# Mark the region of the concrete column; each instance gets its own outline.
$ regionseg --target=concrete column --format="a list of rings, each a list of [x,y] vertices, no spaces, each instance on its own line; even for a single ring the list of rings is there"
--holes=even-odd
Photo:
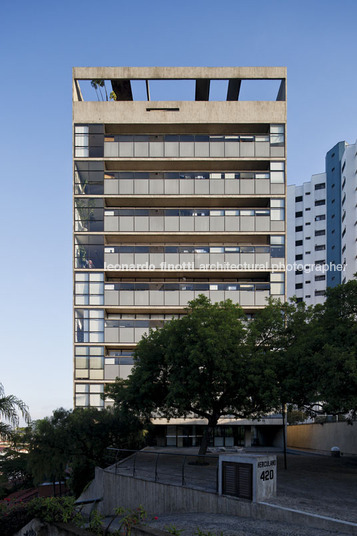
[[[245,426],[244,447],[251,447],[252,443],[252,435],[251,426]]]

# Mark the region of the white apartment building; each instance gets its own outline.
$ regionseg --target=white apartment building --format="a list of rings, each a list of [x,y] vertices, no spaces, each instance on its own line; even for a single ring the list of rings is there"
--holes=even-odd
[[[290,185],[287,190],[287,206],[288,254],[287,291],[288,297],[296,296],[299,301],[304,301],[310,306],[324,301],[324,294],[327,287],[332,287],[352,279],[357,271],[357,143],[338,142],[326,155],[325,173],[313,175],[310,181],[300,186]]]
[[[300,186],[287,186],[287,204],[288,208],[287,223],[288,238],[287,259],[287,291],[289,297],[296,296],[299,301],[304,301],[309,305],[323,302],[326,285],[326,273],[324,269],[326,262],[326,222],[326,173],[312,175],[311,181],[307,182]]]

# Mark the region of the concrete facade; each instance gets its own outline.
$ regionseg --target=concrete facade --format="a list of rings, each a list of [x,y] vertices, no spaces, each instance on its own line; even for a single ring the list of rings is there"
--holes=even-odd
[[[133,363],[132,354],[136,344],[148,329],[160,327],[173,316],[183,315],[186,303],[202,293],[215,302],[227,299],[240,303],[249,315],[263,307],[270,296],[285,300],[285,176],[286,68],[108,68],[74,68],[73,74],[74,200],[74,407],[103,407],[101,396],[105,383],[128,377]],[[190,100],[151,100],[151,86],[161,81],[178,83],[185,80],[194,83],[195,93]],[[277,83],[274,100],[239,100],[240,89],[247,81]],[[91,80],[102,80],[115,100],[95,101],[85,95]],[[227,82],[226,99],[210,101],[210,86],[216,79]],[[137,82],[145,84],[146,98],[136,101],[134,87]],[[231,422],[217,441],[232,444]],[[170,437],[183,437],[192,444],[192,434],[176,430]]]

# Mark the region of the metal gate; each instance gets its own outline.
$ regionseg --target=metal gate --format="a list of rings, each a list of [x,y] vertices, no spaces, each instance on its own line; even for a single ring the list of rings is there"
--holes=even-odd
[[[252,500],[252,471],[253,465],[248,463],[244,463],[222,462],[223,468],[222,479],[223,477],[222,488],[223,494],[230,495],[245,499]]]

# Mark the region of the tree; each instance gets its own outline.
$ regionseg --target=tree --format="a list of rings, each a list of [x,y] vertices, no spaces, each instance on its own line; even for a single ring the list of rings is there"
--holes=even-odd
[[[28,407],[24,402],[13,395],[7,395],[6,397],[3,386],[0,382],[0,437],[10,438],[13,433],[13,428],[19,426],[19,417],[18,412],[24,418],[27,423],[30,422],[30,413],[29,415]]]
[[[61,408],[54,411],[51,417],[40,420],[33,424],[32,436],[29,442],[28,467],[34,478],[35,483],[41,483],[45,478],[53,482],[62,480],[70,475],[69,485],[72,491],[76,496],[80,494],[84,487],[94,476],[95,466],[103,467],[108,465],[106,447],[127,448],[140,448],[143,444],[143,425],[139,420],[120,411],[115,411],[111,409],[99,410],[95,408],[79,408],[69,412]]]
[[[156,416],[173,417],[185,417],[193,415],[207,420],[207,425],[198,454],[205,454],[209,436],[222,416],[234,416],[238,418],[257,418],[271,409],[276,403],[274,399],[274,387],[271,380],[273,373],[269,356],[255,351],[256,338],[241,307],[228,300],[224,302],[212,304],[209,299],[202,295],[189,303],[186,316],[166,322],[163,327],[144,336],[138,344],[134,355],[135,361],[131,376],[126,381],[120,380],[106,387],[106,395],[110,396],[118,407],[125,407],[142,417],[151,418]]]
[[[320,360],[320,379],[319,386],[322,411],[334,414],[349,414],[350,420],[357,416],[357,280],[351,280],[346,283],[327,289],[325,303],[316,309],[316,317],[321,327],[321,334],[319,348],[317,354]]]

